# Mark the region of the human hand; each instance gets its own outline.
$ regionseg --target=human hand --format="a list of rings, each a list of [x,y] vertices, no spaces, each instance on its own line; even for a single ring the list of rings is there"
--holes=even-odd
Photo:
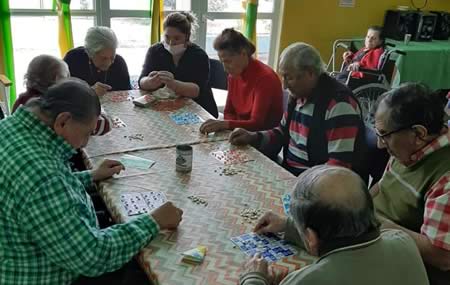
[[[269,266],[269,275],[270,285],[279,285],[286,277],[289,273],[289,270],[286,268],[280,268],[275,266],[277,265],[272,265],[274,266]]]
[[[173,73],[172,73],[168,71],[158,71],[157,74],[158,72],[158,76],[162,78],[173,79],[175,78]]]
[[[268,211],[259,219],[256,225],[253,230],[254,232],[258,234],[269,233],[276,233],[284,231],[286,227],[287,221],[287,217],[276,214],[271,211]]]
[[[247,145],[256,142],[257,138],[257,133],[253,132],[250,132],[246,130],[241,128],[237,128],[230,134],[229,138],[229,142],[234,145]]]
[[[349,66],[348,64],[347,71],[358,71],[360,66],[360,63],[358,62],[353,62],[355,63],[351,63]]]
[[[250,259],[246,262],[244,264],[240,275],[244,275],[248,273],[256,272],[260,273],[268,280],[269,275],[268,272],[268,264],[266,260],[259,255],[261,254],[256,254]]]
[[[107,179],[111,177],[115,174],[119,174],[121,171],[125,169],[124,165],[118,161],[114,160],[105,159],[97,168],[92,171],[92,175],[94,182],[98,182]]]
[[[108,91],[112,89],[112,87],[110,85],[99,82],[96,82],[91,88],[94,90],[97,95],[97,96],[101,96],[105,95]]]
[[[167,71],[161,71],[159,72],[158,73],[158,77],[162,84],[164,84],[170,89],[174,91],[176,91],[177,87],[177,82],[179,81],[175,80],[175,79],[173,74]]]
[[[174,206],[172,202],[168,201],[162,205],[151,212],[151,215],[156,222],[159,226],[161,230],[167,229],[172,230],[177,228],[182,219],[183,212],[179,207]]]
[[[347,62],[351,59],[349,58],[354,54],[350,51],[345,51],[347,52],[344,52],[343,56],[343,60]]]
[[[228,129],[229,127],[229,125],[227,121],[211,119],[209,119],[200,126],[200,132],[206,134],[214,132],[216,132]]]

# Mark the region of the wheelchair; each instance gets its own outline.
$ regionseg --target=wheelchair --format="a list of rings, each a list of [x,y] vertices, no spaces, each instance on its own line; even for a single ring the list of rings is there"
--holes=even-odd
[[[395,73],[395,62],[398,56],[401,55],[406,56],[405,52],[395,49],[395,45],[390,43],[385,43],[385,50],[380,59],[376,70],[360,68],[358,71],[364,75],[361,79],[352,77],[350,71],[345,84],[351,88],[361,107],[364,121],[367,126],[374,126],[374,107],[379,96],[391,89],[391,83],[393,76]],[[339,50],[350,50],[356,53],[355,43],[364,42],[364,39],[338,39],[333,44],[332,55],[328,63],[327,69],[332,77],[344,71],[345,63],[342,63],[339,71],[336,70],[336,55]]]

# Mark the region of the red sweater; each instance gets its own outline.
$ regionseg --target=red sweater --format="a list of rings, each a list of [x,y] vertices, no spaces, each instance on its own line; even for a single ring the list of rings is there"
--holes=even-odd
[[[372,49],[367,52],[361,59],[359,62],[360,62],[360,68],[376,70],[378,70],[378,65],[381,57],[384,52],[384,48],[382,47],[377,47],[379,48]],[[364,76],[362,72],[352,72],[352,77],[357,78],[363,78],[363,75]],[[365,48],[362,48],[351,57],[351,59],[355,58],[360,54],[358,53],[364,52]]]
[[[283,99],[281,83],[276,73],[270,67],[255,59],[251,59],[246,69],[238,76],[228,76],[228,93],[227,100],[224,111],[224,119],[229,122],[230,128],[243,128],[252,131],[268,130],[278,125],[281,119],[283,112]]]

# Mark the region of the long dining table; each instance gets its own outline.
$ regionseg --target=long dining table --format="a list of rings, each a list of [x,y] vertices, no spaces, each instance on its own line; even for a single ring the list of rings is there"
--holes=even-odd
[[[98,185],[98,191],[116,223],[128,222],[136,216],[128,216],[120,197],[125,193],[163,192],[167,198],[184,211],[183,220],[176,231],[163,231],[141,250],[137,257],[138,261],[149,277],[155,284],[238,284],[240,269],[247,257],[242,251],[231,242],[230,238],[252,231],[256,221],[242,216],[242,211],[246,209],[283,213],[281,196],[291,192],[298,179],[251,146],[236,147],[228,142],[228,131],[205,136],[199,133],[200,123],[213,117],[192,100],[180,98],[172,100],[160,100],[146,108],[140,108],[133,105],[132,100],[144,94],[139,91],[110,92],[101,98],[103,110],[116,122],[111,132],[103,136],[93,137],[85,150],[87,167],[93,167],[105,159],[119,159],[126,154],[155,161],[154,165],[147,169],[128,168],[120,174]],[[298,254],[285,258],[272,264],[278,271],[287,273],[305,266],[316,259],[298,248]],[[178,144],[190,144],[193,149],[192,171],[184,174],[175,170],[176,148]],[[207,250],[205,258],[201,264],[193,265],[182,261],[181,253],[198,246],[205,246]],[[234,151],[245,157],[242,163],[225,164],[211,154],[218,151]],[[170,115],[188,112],[195,114],[201,119],[197,123],[178,125],[174,121]],[[192,196],[201,197],[206,203],[199,204],[192,201]]]

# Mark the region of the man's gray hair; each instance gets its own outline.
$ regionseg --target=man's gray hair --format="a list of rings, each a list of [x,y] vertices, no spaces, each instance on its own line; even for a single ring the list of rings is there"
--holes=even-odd
[[[88,29],[85,39],[85,43],[84,46],[89,57],[91,58],[95,56],[95,54],[105,48],[110,48],[116,50],[118,45],[118,41],[116,36],[113,30],[108,27],[100,26],[96,26]]]
[[[62,60],[53,56],[44,54],[34,57],[29,64],[27,71],[24,77],[25,85],[28,90],[36,90],[42,93],[46,92],[48,88],[56,83],[58,77],[63,78],[69,76],[69,70],[67,64]]]
[[[283,68],[289,69],[290,68],[297,73],[300,73],[306,70],[312,70],[316,75],[320,75],[325,72],[325,65],[321,58],[320,54],[317,49],[310,45],[302,42],[297,42],[290,45],[284,49],[280,56],[280,62],[279,66]]]
[[[355,238],[363,235],[369,232],[379,229],[379,223],[375,216],[374,207],[372,199],[363,180],[355,173],[348,169],[340,167],[324,165],[320,165],[307,170],[300,175],[293,194],[291,205],[291,211],[292,217],[296,225],[302,232],[307,228],[315,229],[322,243],[326,244],[340,238]],[[329,178],[323,182],[325,177]],[[339,183],[334,181],[339,179]]]

